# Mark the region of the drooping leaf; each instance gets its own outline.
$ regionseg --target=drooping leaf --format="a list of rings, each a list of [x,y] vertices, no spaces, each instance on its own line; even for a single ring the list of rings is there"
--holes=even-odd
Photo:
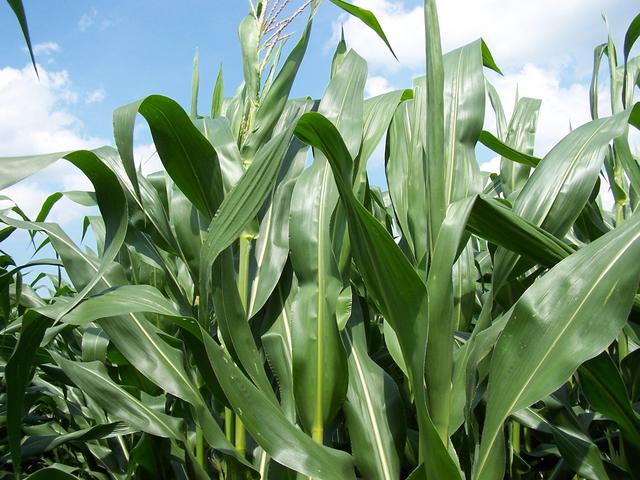
[[[387,46],[394,57],[397,61],[397,57],[390,44],[384,32],[375,15],[370,11],[351,4],[341,0],[332,0],[330,1],[351,15],[353,15],[374,31],[383,41]]]
[[[561,236],[565,234],[581,212],[592,191],[604,160],[604,155],[610,141],[624,133],[628,122],[637,123],[640,112],[640,108],[627,110],[614,116],[592,121],[574,130],[549,152],[539,164],[514,202],[513,212],[556,236]],[[518,255],[499,248],[495,255],[494,278],[494,288],[498,290],[511,273],[518,261]]]
[[[20,25],[29,54],[36,74],[39,79],[39,75],[36,63],[32,45],[29,30],[28,24],[25,11],[22,0],[7,0],[8,4],[12,9]]]
[[[104,249],[101,261],[90,281],[85,284],[81,290],[68,305],[68,311],[77,305],[99,282],[104,275],[123,244],[127,229],[127,206],[125,196],[117,177],[109,167],[106,158],[113,154],[113,149],[109,147],[102,147],[93,151],[83,150],[63,153],[24,157],[13,157],[0,159],[0,171],[4,181],[1,185],[8,186],[62,158],[67,160],[83,172],[94,186],[98,206],[104,220],[105,228]],[[58,319],[66,312],[60,312]]]
[[[113,115],[114,135],[117,147],[126,172],[135,189],[139,189],[133,154],[133,139],[135,118],[138,111],[147,121],[159,156],[168,174],[184,194],[206,218],[212,219],[222,200],[222,190],[220,186],[220,172],[216,153],[212,145],[198,130],[184,110],[174,101],[166,97],[158,95],[152,95],[143,99],[116,109]]]
[[[495,152],[512,161],[527,166],[533,167],[537,166],[540,161],[538,158],[528,155],[513,148],[501,141],[489,132],[483,131],[479,137],[479,141],[488,148]]]
[[[66,359],[55,352],[51,353],[57,364],[63,369],[66,374],[83,392],[91,397],[114,418],[142,431],[165,438],[182,439],[181,427],[182,421],[177,418],[158,412],[147,406],[127,392],[110,378],[104,365],[100,362],[79,362]]]
[[[626,32],[624,42],[624,46],[623,50],[625,63],[626,63],[632,48],[635,43],[640,36],[640,13],[632,21]]]

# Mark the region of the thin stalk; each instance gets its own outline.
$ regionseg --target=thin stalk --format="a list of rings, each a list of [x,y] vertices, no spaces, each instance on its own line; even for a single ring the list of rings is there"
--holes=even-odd
[[[196,459],[198,464],[203,467],[205,466],[204,445],[204,440],[202,428],[198,426],[196,429]]]
[[[246,453],[246,431],[244,426],[240,418],[237,415],[235,418],[235,449],[240,455],[244,457]]]
[[[130,457],[129,452],[123,439],[122,436],[118,436],[117,439],[120,446],[122,450],[124,458],[128,462]]]
[[[626,201],[626,198],[620,198],[616,191],[615,187],[613,190],[615,199],[616,217],[616,227],[619,227],[624,221],[624,209]],[[618,349],[617,347],[618,358],[618,362],[621,362],[629,353],[628,339],[625,332],[621,331],[617,339]],[[622,187],[624,179],[624,174],[620,162],[617,158],[614,164],[614,182],[621,187]]]
[[[205,466],[205,455],[204,438],[203,431],[200,425],[196,424],[196,460],[198,464],[204,468]],[[202,379],[199,374],[196,374],[196,383],[198,390],[202,385]]]
[[[239,257],[239,268],[238,287],[243,307],[246,313],[247,310],[249,274],[250,253],[252,241],[252,236],[245,232],[240,236],[239,243],[240,248]],[[235,434],[235,447],[238,452],[244,456],[246,452],[246,431],[240,418],[236,415]]]
[[[513,457],[519,456],[520,452],[520,435],[521,427],[519,423],[515,421],[512,421],[510,426],[511,432],[511,444]],[[514,458],[512,458],[512,462],[511,466],[512,470],[512,478],[516,479],[520,479],[520,475],[518,471],[513,468]]]
[[[225,435],[227,439],[231,444],[234,440],[234,415],[232,410],[226,407],[225,408]]]

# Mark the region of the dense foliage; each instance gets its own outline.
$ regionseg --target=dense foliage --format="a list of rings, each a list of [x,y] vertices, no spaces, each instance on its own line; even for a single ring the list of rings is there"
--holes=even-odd
[[[304,55],[318,1],[308,2],[286,17],[280,0],[258,0],[239,28],[245,81],[234,96],[227,96],[220,73],[206,115],[197,107],[198,73],[195,62],[191,114],[167,97],[152,95],[114,111],[115,147],[0,160],[0,189],[9,186],[62,158],[79,168],[93,184],[93,192],[54,193],[31,220],[17,206],[0,212],[0,241],[26,229],[37,252],[50,245],[56,256],[17,265],[6,251],[0,257],[0,413],[0,466],[2,478],[61,479],[255,478],[372,479],[640,478],[640,297],[637,292],[640,278],[640,163],[628,144],[629,128],[640,128],[640,109],[634,101],[640,74],[640,57],[628,58],[640,30],[640,15],[630,24],[621,59],[611,39],[596,48],[591,98],[593,120],[573,130],[541,159],[532,155],[540,100],[519,97],[509,120],[483,69],[499,70],[482,39],[442,55],[435,0],[425,0],[427,75],[416,79],[411,88],[364,99],[367,63],[343,41],[337,46],[323,98],[287,98]],[[60,227],[45,218],[62,196],[99,209],[99,215],[86,217],[82,231],[91,230],[96,245],[76,245]],[[145,118],[165,170],[144,177],[132,158],[136,115]],[[383,141],[388,192],[368,184],[367,160]],[[598,118],[600,62],[608,59],[612,116]],[[499,175],[482,173],[474,155],[479,141],[502,156]],[[308,22],[284,60],[279,61],[290,17],[308,15]],[[374,15],[339,0],[332,1],[373,28],[391,49]],[[616,202],[611,213],[603,208],[599,190],[606,179]],[[487,98],[497,118],[494,134],[483,130]],[[10,2],[29,37],[21,1]]]

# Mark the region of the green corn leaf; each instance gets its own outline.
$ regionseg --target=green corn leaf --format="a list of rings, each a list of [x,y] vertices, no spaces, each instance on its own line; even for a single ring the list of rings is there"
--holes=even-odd
[[[25,477],[25,480],[79,480],[79,477],[76,476],[54,467],[47,467],[31,474],[27,477]]]
[[[510,209],[495,199],[482,195],[477,198],[467,224],[466,228],[472,233],[506,249],[527,257],[542,265],[551,267],[573,253],[573,249],[568,246],[561,240],[517,215]]]
[[[413,263],[420,266],[425,265],[428,247],[427,232],[427,205],[426,170],[424,152],[424,128],[426,116],[426,90],[425,77],[414,80],[414,98],[401,103],[395,113],[389,128],[388,137],[388,145],[385,156],[387,181],[395,215],[401,231],[413,254]]]
[[[626,321],[640,277],[640,268],[630,267],[632,259],[640,254],[640,216],[636,215],[621,227],[607,234],[563,260],[530,287],[515,305],[506,326],[497,343],[492,357],[487,398],[487,414],[484,426],[480,451],[474,469],[474,478],[501,477],[503,465],[497,462],[503,448],[501,444],[502,424],[508,415],[530,405],[552,392],[565,382],[582,362],[598,354],[615,338]],[[605,323],[601,322],[602,317],[609,320]]]
[[[214,147],[217,153],[225,192],[229,191],[234,187],[245,172],[237,142],[232,133],[228,120],[224,117],[212,119],[203,119],[203,126],[204,134]]]
[[[640,445],[640,417],[633,407],[624,382],[618,370],[613,361],[607,353],[603,353],[581,365],[578,371],[581,386],[584,393],[593,409],[605,415],[617,423],[620,427],[625,439],[636,445]]]
[[[189,317],[191,313],[179,308],[174,302],[169,300],[156,288],[146,285],[124,285],[89,298],[62,318],[64,322],[76,325],[84,325],[99,319],[133,313],[144,312],[176,317]]]
[[[119,386],[110,378],[104,365],[100,362],[79,362],[66,359],[54,352],[50,352],[54,359],[67,375],[83,392],[91,397],[114,418],[142,431],[165,438],[182,439],[182,420],[154,410],[144,404]]]
[[[349,384],[345,406],[345,413],[356,464],[364,476],[373,480],[392,480],[400,477],[400,457],[398,447],[404,443],[404,421],[398,388],[391,377],[369,357],[367,351],[366,336],[359,299],[355,297],[352,303],[351,319],[342,336],[348,356]]]
[[[426,288],[389,233],[356,199],[350,187],[351,156],[336,127],[321,114],[311,112],[302,116],[296,127],[295,134],[306,143],[323,152],[330,163],[342,202],[347,212],[349,231],[354,257],[372,300],[396,333],[413,387],[420,429],[420,449],[426,463],[426,470],[438,478],[460,478],[458,469],[438,435],[426,409],[426,400],[423,386],[425,353],[427,337],[427,325],[425,321],[428,303]]]
[[[533,167],[537,166],[540,161],[540,159],[531,155],[528,155],[513,148],[497,138],[494,135],[487,131],[483,131],[480,135],[479,140],[483,145],[513,162],[516,162],[522,165]]]
[[[214,87],[212,95],[210,116],[212,119],[218,117],[222,114],[222,109],[224,97],[224,81],[222,65],[221,63],[218,73]]]
[[[197,110],[199,87],[199,52],[197,48],[196,48],[193,59],[192,85],[191,98],[191,105],[190,116],[195,119],[197,116]]]
[[[289,223],[289,243],[293,268],[299,287],[293,306],[292,329],[293,350],[292,354],[294,387],[297,408],[303,428],[321,442],[324,427],[334,418],[343,402],[347,392],[346,357],[340,338],[336,321],[336,305],[342,282],[332,243],[332,215],[337,204],[338,196],[329,165],[322,152],[315,152],[313,164],[300,175],[293,190]],[[357,154],[362,141],[364,87],[366,76],[366,62],[353,51],[349,51],[328,85],[318,108],[333,118],[349,142],[352,153]],[[333,229],[341,229],[343,225],[337,224]]]
[[[23,317],[20,338],[5,368],[5,377],[7,392],[6,410],[6,424],[10,453],[15,473],[19,478],[21,471],[21,450],[20,445],[24,403],[25,391],[33,375],[33,368],[34,358],[43,338],[45,331],[51,324],[50,320],[32,311],[28,311]]]
[[[496,126],[497,134],[499,139],[505,139],[507,128],[507,124],[502,103],[498,94],[494,86],[489,81],[485,79],[485,87],[492,107],[495,113],[496,119]],[[480,141],[482,142],[483,131],[481,134]]]
[[[236,413],[258,444],[272,457],[280,463],[301,473],[321,480],[348,479],[355,479],[350,455],[319,445],[288,420],[280,410],[251,383],[211,337],[202,330],[202,336],[211,364],[222,387],[234,408]]]
[[[454,304],[452,271],[465,231],[465,224],[473,206],[476,197],[469,197],[451,204],[444,221],[441,225],[434,249],[434,253],[427,281],[429,330],[428,335],[426,361],[426,376],[430,413],[436,429],[444,443],[448,442],[453,369],[454,323]]]
[[[481,42],[477,41],[444,56],[444,103],[446,131],[441,183],[444,187],[444,207],[451,206],[433,236],[431,265],[428,273],[427,288],[429,295],[429,330],[426,360],[426,376],[430,413],[437,431],[444,444],[448,443],[448,429],[453,361],[453,333],[455,318],[452,278],[452,271],[464,233],[464,220],[473,204],[473,195],[481,191],[479,168],[475,158],[475,145],[480,134],[484,117],[485,84],[482,72]],[[459,210],[451,204],[465,198],[469,198]],[[458,284],[465,281],[464,276],[453,279]],[[447,216],[455,211],[455,221]],[[457,274],[464,274],[462,270],[457,270]]]
[[[200,313],[201,318],[205,318],[208,313],[207,294],[212,266],[220,253],[235,241],[244,230],[246,226],[256,215],[265,199],[271,190],[276,179],[282,162],[292,137],[292,131],[290,127],[275,137],[260,150],[251,166],[226,197],[215,217],[210,223],[203,241],[203,251],[205,255],[201,255],[199,271],[200,276],[199,284],[202,291]]]
[[[122,422],[113,422],[115,423],[101,424],[89,428],[73,431],[59,435],[53,435],[33,436],[28,438],[23,444],[22,449],[24,457],[33,457],[51,451],[60,446],[72,442],[89,442],[95,440],[113,438],[118,436],[134,434],[136,430],[123,424]]]
[[[387,131],[391,122],[397,107],[402,100],[403,91],[397,90],[373,97],[369,98],[364,101],[364,130],[361,149],[357,158],[354,172],[356,189],[359,199],[364,192],[364,188],[366,183],[366,172],[367,162]]]
[[[242,158],[250,164],[258,150],[272,135],[274,129],[285,109],[289,94],[307,49],[312,25],[312,15],[308,20],[304,31],[298,42],[289,54],[265,95],[260,99],[260,103],[255,114],[255,121],[253,131],[249,133],[246,141],[242,148]]]
[[[336,48],[332,59],[331,70],[331,78],[334,77],[344,57],[347,52],[347,47],[346,42],[344,38],[344,28],[341,28],[341,38]]]
[[[591,118],[594,120],[599,117],[598,110],[598,99],[599,75],[601,62],[604,54],[608,55],[608,43],[598,45],[594,49],[594,53],[593,70],[590,85],[590,106]]]
[[[353,15],[374,31],[383,41],[389,49],[393,56],[397,61],[397,57],[390,44],[382,28],[374,14],[370,11],[356,6],[341,0],[329,0],[333,3],[351,15]]]
[[[159,156],[168,174],[184,194],[207,219],[212,219],[222,200],[222,189],[217,155],[212,145],[195,127],[186,113],[174,100],[158,95],[152,95],[141,100],[119,108],[114,111],[113,118],[115,140],[126,172],[135,189],[139,189],[133,154],[133,137],[135,118],[138,111],[147,121]]]
[[[513,212],[556,236],[564,235],[579,215],[591,194],[604,160],[604,156],[610,141],[624,133],[629,122],[635,124],[640,113],[640,108],[627,110],[614,116],[592,121],[574,130],[549,152],[540,163],[514,202]],[[518,260],[518,255],[499,248],[495,255],[494,278],[494,288],[498,290],[513,270]]]
[[[428,128],[426,128],[427,178],[427,195],[429,208],[428,218],[429,248],[432,252],[438,231],[445,216],[448,203],[446,173],[448,165],[445,161],[445,117],[444,94],[444,67],[437,10],[435,0],[424,0],[424,7],[427,79],[426,100],[426,118],[428,118]]]
[[[289,253],[289,216],[293,191],[296,182],[303,169],[308,151],[306,147],[296,140],[290,145],[283,163],[283,167],[289,164],[288,170],[274,183],[271,194],[271,202],[261,222],[255,247],[255,275],[252,279],[248,318],[252,318],[265,304],[275,289],[288,257]]]
[[[23,5],[22,0],[7,0],[8,4],[12,9],[20,25],[30,56],[36,74],[39,79],[39,74],[36,63],[31,41],[30,36],[25,10]]]
[[[206,407],[200,394],[184,368],[184,356],[182,350],[175,348],[162,339],[158,330],[140,313],[129,313],[125,315],[100,320],[99,324],[124,357],[144,375],[164,390],[193,405],[195,409],[197,420],[202,426],[206,440],[214,448],[228,455],[249,468],[248,462],[237,454],[233,447],[226,439],[218,424]],[[54,248],[63,261],[66,271],[74,285],[81,286],[88,283],[99,267],[99,260],[83,251],[55,224],[24,222],[10,219],[0,215],[2,221],[20,228],[42,230],[48,235]],[[128,283],[120,266],[109,269],[96,285],[99,291]]]
[[[580,475],[591,480],[609,479],[599,449],[584,432],[574,415],[563,413],[555,416],[553,425],[539,413],[528,408],[512,415],[521,423],[529,428],[552,434],[563,459]],[[558,423],[558,415],[563,421]]]
[[[244,107],[245,111],[255,106],[255,102],[257,102],[260,89],[260,63],[258,50],[260,37],[258,26],[258,22],[255,16],[249,13],[240,23],[238,27],[238,33],[242,55],[244,79]]]
[[[505,140],[505,144],[520,152],[530,157],[533,153],[536,129],[541,101],[536,99],[526,98],[520,98],[516,104],[514,112],[511,118]],[[529,176],[531,168],[525,165],[521,165],[503,156],[500,166],[500,173],[502,180],[502,187],[506,197],[519,191],[525,184]]]
[[[228,248],[220,256],[213,265],[213,287],[214,305],[219,328],[226,347],[231,354],[233,359],[239,364],[264,395],[268,397],[274,405],[278,404],[263,366],[263,360],[254,341],[253,334],[249,326],[241,297],[235,284],[235,274],[233,266],[233,258]]]
[[[87,282],[69,305],[68,310],[73,309],[99,282],[106,272],[110,264],[116,256],[124,241],[127,229],[127,206],[125,196],[119,181],[104,159],[112,154],[113,150],[109,147],[103,147],[92,151],[82,150],[71,152],[25,157],[13,157],[0,159],[0,172],[4,181],[1,188],[6,187],[62,158],[67,160],[83,172],[94,186],[97,202],[105,224],[105,248],[102,259],[91,280]],[[67,312],[59,312],[60,317]]]
[[[444,134],[444,157],[438,160],[428,160],[431,165],[437,161],[444,164],[437,167],[443,171],[441,182],[444,189],[445,210],[448,205],[455,201],[480,192],[481,188],[479,168],[475,158],[475,146],[481,133],[485,107],[485,85],[482,69],[481,41],[477,41],[446,54],[443,59],[444,77],[444,123],[447,127]],[[431,116],[427,120],[428,132],[431,128]],[[433,240],[438,235],[439,229],[433,232]],[[429,83],[429,74],[426,79]]]
[[[626,63],[632,48],[635,43],[640,36],[640,13],[632,21],[625,35],[623,53],[624,51],[624,59]]]
[[[496,63],[486,42],[481,38],[482,60],[484,66],[502,75],[504,74],[502,72]]]

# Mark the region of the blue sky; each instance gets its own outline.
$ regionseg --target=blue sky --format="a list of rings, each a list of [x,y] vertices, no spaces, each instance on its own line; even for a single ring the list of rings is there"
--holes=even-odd
[[[0,157],[98,146],[112,141],[111,112],[119,106],[153,93],[167,94],[187,108],[190,102],[192,56],[198,46],[201,70],[200,111],[206,112],[218,65],[223,64],[227,95],[241,82],[241,66],[236,27],[248,10],[248,0],[171,1],[165,0],[40,2],[24,0],[42,79],[35,80],[17,23],[5,1],[0,9]],[[606,13],[619,46],[627,26],[640,9],[636,0],[539,0],[533,3],[513,0],[443,0],[438,2],[444,50],[449,50],[483,36],[506,76],[488,75],[500,93],[508,114],[517,88],[520,95],[543,98],[536,153],[543,156],[569,129],[589,120],[588,91],[594,46],[606,40],[606,28],[600,14]],[[401,61],[394,61],[381,43],[367,28],[325,0],[317,13],[308,52],[292,94],[320,96],[328,78],[330,59],[342,25],[349,45],[369,61],[368,95],[410,86],[412,78],[424,72],[422,0],[355,0],[358,5],[375,11]],[[89,188],[79,174],[63,162],[5,192],[32,214],[46,195],[54,191]],[[68,202],[62,202],[51,217],[65,225],[78,224],[85,211]],[[154,151],[142,123],[136,138],[138,160],[147,160]],[[380,150],[369,168],[375,184],[384,179]],[[485,168],[495,168],[495,161],[487,151],[478,151]],[[494,120],[488,112],[485,128],[493,131]],[[607,98],[606,81],[601,90],[604,105]],[[152,169],[160,163],[151,158],[147,167]],[[291,0],[291,5],[300,5],[302,0]],[[301,31],[299,22],[292,30]]]

